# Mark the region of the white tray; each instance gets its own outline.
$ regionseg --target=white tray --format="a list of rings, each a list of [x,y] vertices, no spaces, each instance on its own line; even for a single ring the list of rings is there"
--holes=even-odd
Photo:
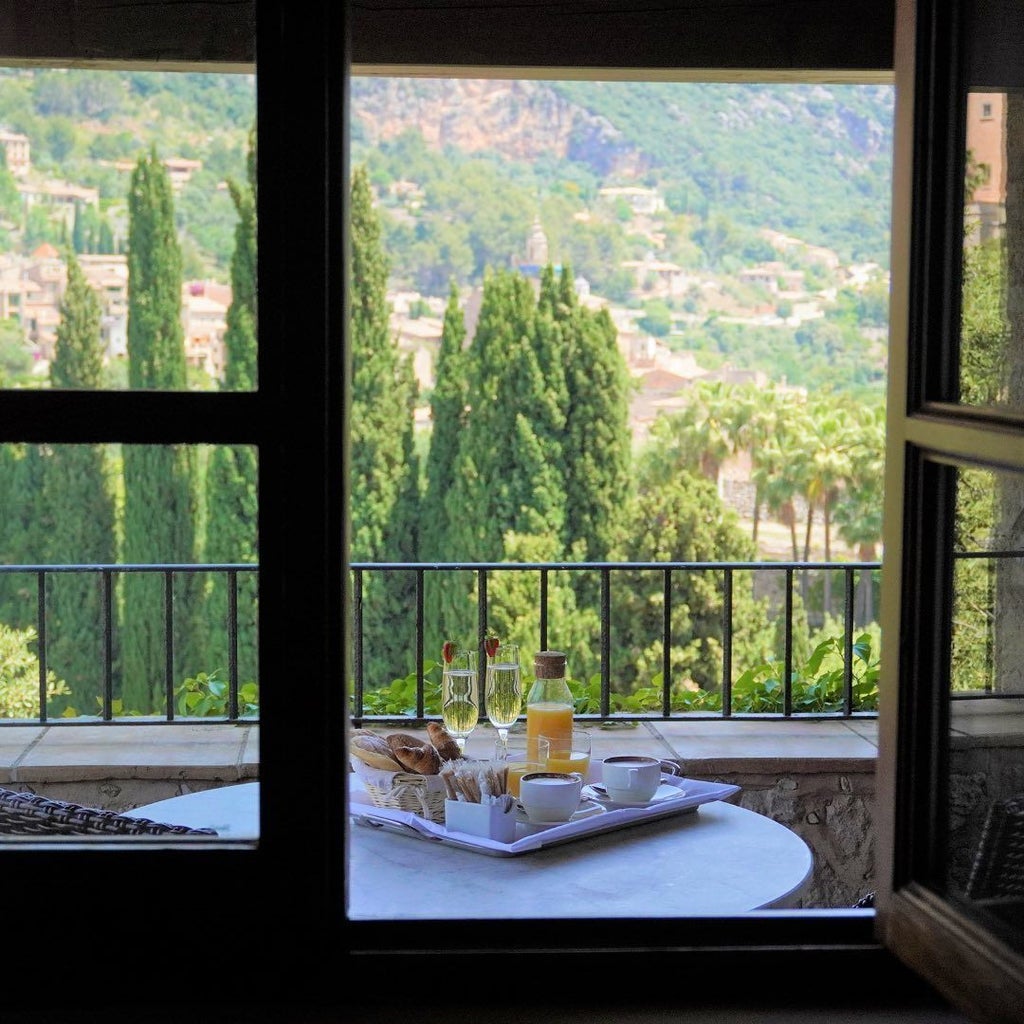
[[[486,838],[450,831],[442,824],[436,823],[410,812],[373,806],[355,774],[350,773],[350,816],[356,825],[392,831],[410,837],[458,847],[493,856],[514,856],[670,816],[696,811],[701,804],[727,798],[738,792],[739,786],[675,777],[663,773],[661,789],[648,805],[623,807],[600,801],[601,813],[591,813],[566,823],[544,826],[526,822],[517,823],[515,841],[502,843]]]

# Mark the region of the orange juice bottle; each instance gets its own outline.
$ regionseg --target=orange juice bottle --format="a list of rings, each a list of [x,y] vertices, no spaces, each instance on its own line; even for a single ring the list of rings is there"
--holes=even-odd
[[[566,654],[558,651],[542,651],[535,654],[534,669],[535,680],[528,694],[526,713],[528,754],[530,760],[537,760],[536,736],[564,737],[567,743],[571,743],[574,707],[572,695],[566,681]]]

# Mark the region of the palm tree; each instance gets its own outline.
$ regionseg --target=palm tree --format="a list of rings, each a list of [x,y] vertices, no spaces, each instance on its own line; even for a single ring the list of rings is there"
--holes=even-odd
[[[857,420],[862,440],[850,449],[850,471],[842,498],[836,505],[834,521],[843,540],[857,549],[859,561],[872,562],[877,560],[877,546],[881,539],[884,480],[884,408],[880,405],[873,408],[867,408]],[[855,620],[865,626],[874,620],[873,582],[870,569],[865,568],[860,571],[855,602]]]

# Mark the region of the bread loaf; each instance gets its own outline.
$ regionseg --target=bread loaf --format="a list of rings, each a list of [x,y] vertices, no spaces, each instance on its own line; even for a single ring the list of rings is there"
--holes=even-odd
[[[463,756],[457,742],[450,732],[442,724],[435,722],[428,722],[427,727],[428,735],[431,743],[438,753],[443,761],[457,760]]]
[[[370,730],[353,730],[350,739],[349,749],[350,753],[369,766],[388,771],[402,771],[402,766],[394,756],[386,738],[374,733]]]
[[[405,769],[416,774],[425,775],[435,775],[439,773],[442,764],[440,754],[428,743],[420,743],[416,745],[392,745],[391,749],[393,755]]]
[[[394,758],[398,749],[404,747],[410,747],[417,748],[423,745],[425,741],[422,737],[400,732],[389,733],[385,738],[391,754]]]

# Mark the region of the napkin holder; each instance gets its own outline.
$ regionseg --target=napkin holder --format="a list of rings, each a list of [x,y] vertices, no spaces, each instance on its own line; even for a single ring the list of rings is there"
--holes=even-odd
[[[493,840],[502,843],[511,843],[515,841],[516,816],[514,803],[505,808],[504,802],[478,803],[446,799],[444,804],[445,826],[448,831],[456,831]]]

